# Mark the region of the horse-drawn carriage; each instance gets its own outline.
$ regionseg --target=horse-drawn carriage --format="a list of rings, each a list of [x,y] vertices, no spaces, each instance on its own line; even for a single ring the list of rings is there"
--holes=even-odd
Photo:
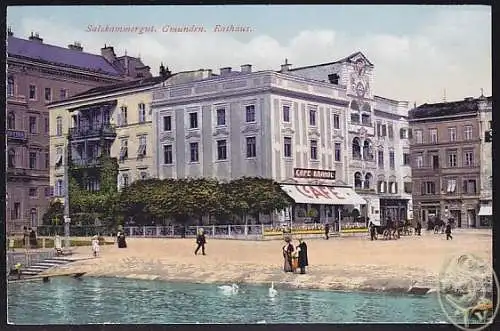
[[[378,235],[382,235],[383,239],[387,240],[390,239],[399,239],[400,235],[400,230],[399,230],[397,225],[390,221],[385,220],[377,221],[373,220],[372,223],[375,228],[377,236]]]

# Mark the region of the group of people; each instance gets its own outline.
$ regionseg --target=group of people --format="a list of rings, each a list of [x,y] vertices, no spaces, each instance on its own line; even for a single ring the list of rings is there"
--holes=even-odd
[[[308,263],[307,246],[301,237],[298,239],[299,243],[295,248],[293,244],[290,236],[285,236],[285,244],[282,248],[284,261],[284,272],[295,272],[295,270],[300,269],[300,274],[305,274]]]
[[[31,228],[28,229],[25,225],[23,228],[23,242],[25,247],[28,248],[36,248],[37,246],[37,236],[35,230]]]

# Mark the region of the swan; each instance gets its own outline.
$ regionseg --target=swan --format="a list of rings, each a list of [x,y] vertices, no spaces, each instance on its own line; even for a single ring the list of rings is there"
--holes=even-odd
[[[235,294],[238,292],[239,288],[239,286],[238,285],[233,283],[232,285],[222,285],[217,287],[225,293],[228,294]]]
[[[270,297],[274,297],[278,292],[274,287],[274,281],[273,283],[272,281],[271,286],[268,290],[269,295]]]

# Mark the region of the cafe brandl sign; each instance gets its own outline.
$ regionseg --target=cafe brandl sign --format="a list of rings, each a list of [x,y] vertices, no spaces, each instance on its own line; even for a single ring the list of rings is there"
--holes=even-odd
[[[294,168],[294,177],[297,178],[311,178],[322,179],[335,180],[335,171],[331,170],[306,169],[302,168]]]

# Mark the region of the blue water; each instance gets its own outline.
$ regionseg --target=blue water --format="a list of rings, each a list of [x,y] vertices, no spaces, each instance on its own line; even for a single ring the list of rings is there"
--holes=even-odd
[[[267,286],[253,286],[241,285],[238,294],[228,295],[219,290],[217,285],[205,284],[186,284],[113,278],[84,278],[80,280],[64,277],[52,278],[50,283],[34,282],[20,282],[8,284],[8,322],[18,324],[86,324],[119,323],[142,324],[201,323],[324,323],[375,323],[379,322],[398,323],[439,323],[447,320],[440,307],[436,295],[423,296],[393,295],[373,293],[358,293],[281,289],[277,283],[278,295],[273,298],[269,297]]]

